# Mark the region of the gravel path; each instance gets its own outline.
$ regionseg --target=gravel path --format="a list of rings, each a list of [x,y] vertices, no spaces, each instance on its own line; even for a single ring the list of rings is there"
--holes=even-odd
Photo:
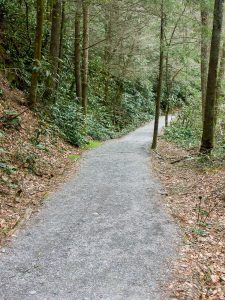
[[[151,174],[148,149],[153,129],[153,121],[151,123],[122,138],[106,142],[100,147],[90,151],[82,158],[79,172],[47,201],[39,213],[29,221],[26,227],[20,231],[10,246],[4,250],[0,257],[0,300],[6,300],[68,300],[156,300],[160,299],[160,283],[169,276],[169,260],[176,256],[175,245],[178,238],[177,229],[160,204],[159,197],[160,186]]]

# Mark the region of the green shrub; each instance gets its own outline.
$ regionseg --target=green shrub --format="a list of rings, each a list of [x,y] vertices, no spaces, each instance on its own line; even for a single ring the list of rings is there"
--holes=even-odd
[[[189,104],[185,105],[181,111],[178,115],[175,121],[171,123],[169,127],[165,129],[165,138],[171,141],[175,141],[179,145],[183,147],[188,148],[198,147],[200,143],[202,130],[201,106],[201,102],[193,98]]]
[[[86,132],[85,126],[84,123],[84,118],[80,107],[74,102],[66,103],[58,102],[53,106],[52,111],[52,116],[54,124],[58,127],[64,136],[66,140],[72,144],[77,146],[81,146],[87,143]]]

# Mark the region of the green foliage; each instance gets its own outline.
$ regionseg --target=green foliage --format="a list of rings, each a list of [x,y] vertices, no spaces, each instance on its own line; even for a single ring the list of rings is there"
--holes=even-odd
[[[0,139],[3,139],[5,135],[4,131],[0,130]]]
[[[113,37],[109,45],[104,41],[106,25],[105,13],[108,1],[93,2],[91,8],[92,17],[90,24],[91,31],[89,60],[88,113],[86,117],[83,116],[81,106],[75,95],[74,70],[74,16],[72,12],[76,9],[67,2],[63,41],[63,52],[58,73],[56,90],[53,99],[47,99],[43,97],[46,86],[46,79],[51,76],[50,68],[49,49],[51,27],[49,1],[45,1],[45,17],[42,50],[42,59],[36,67],[39,76],[38,83],[38,102],[41,108],[41,116],[45,115],[44,108],[48,106],[48,116],[50,114],[51,128],[47,128],[46,124],[36,131],[31,139],[36,148],[43,151],[47,151],[40,141],[40,135],[46,134],[50,131],[59,130],[66,140],[74,145],[81,146],[87,145],[91,139],[101,141],[119,136],[152,119],[154,112],[155,89],[158,73],[159,45],[158,46],[159,20],[150,18],[148,13],[140,15],[137,11],[127,15],[127,9],[130,5],[129,1],[122,1],[123,5],[117,10],[118,1],[114,3],[112,26]],[[186,4],[172,0],[165,2],[165,12],[167,16],[166,35],[168,41],[177,22],[177,26],[171,45],[165,47],[165,54],[168,50],[168,70],[163,81],[171,84],[164,84],[161,108],[164,113],[169,103],[170,110],[183,108],[176,120],[166,131],[166,137],[185,147],[199,147],[202,126],[200,96],[200,52],[196,50],[196,42],[200,33],[199,22],[190,18],[188,11],[179,19]],[[32,0],[21,1],[15,0],[10,1],[0,0],[4,33],[1,36],[4,55],[2,66],[7,69],[7,77],[10,82],[11,86],[18,87],[28,94],[30,86],[31,74],[33,70],[34,42],[36,23],[36,2]],[[217,138],[220,154],[225,152],[224,117],[221,113],[218,123]],[[143,1],[138,4],[150,11],[159,10],[159,3],[155,1]],[[188,23],[190,43],[179,42]],[[6,126],[11,127],[17,127],[20,122],[20,118],[14,118]],[[112,51],[107,62],[105,50],[108,45]],[[147,26],[141,29],[141,22],[146,22]],[[108,83],[108,95],[105,94],[106,83]],[[189,4],[192,8],[197,6],[194,2]],[[4,132],[0,130],[0,138],[4,137]],[[168,85],[171,90],[168,96]],[[3,92],[0,88],[0,98]],[[131,34],[137,30],[138,34]],[[54,103],[51,108],[50,102]],[[46,133],[41,132],[46,129]]]
[[[5,110],[0,118],[0,122],[3,123],[4,127],[7,128],[16,128],[20,125],[21,119],[17,112],[12,110]],[[1,138],[1,133],[0,136]]]
[[[169,141],[174,141],[181,146],[188,148],[198,147],[200,143],[202,129],[201,106],[201,102],[194,97],[189,99],[189,103],[184,106],[181,112],[179,112],[177,117],[175,121],[171,123],[171,124],[165,131],[165,136]]]
[[[86,136],[86,132],[84,118],[82,111],[79,105],[74,102],[75,103],[68,103],[58,102],[53,106],[52,111],[52,118],[54,123],[60,130],[64,136],[67,141],[74,145],[79,146],[85,145],[87,142]]]
[[[202,133],[202,124],[201,101],[198,95],[198,91],[193,90],[193,95],[189,95],[187,104],[183,106],[182,110],[178,114],[175,120],[171,123],[169,127],[165,129],[165,136],[167,140],[176,142],[179,145],[187,149],[199,147],[200,145]],[[214,158],[220,159],[224,158],[225,152],[225,126],[224,128],[225,121],[225,117],[223,113],[222,114],[223,106],[220,113],[218,116],[218,120],[215,139],[216,143],[216,147],[212,152],[212,156],[203,155],[199,155],[197,159],[200,164],[208,165],[215,164]]]
[[[15,155],[15,159],[16,158],[18,162],[22,163],[23,167],[28,169],[31,172],[35,172],[35,166],[37,158],[37,155],[34,153],[28,148],[26,148],[22,147],[18,149]]]
[[[170,90],[170,95],[167,95],[166,87],[164,87],[163,95],[161,103],[161,107],[163,111],[167,111],[166,110],[167,105],[169,105],[171,111],[175,109],[183,107],[187,100],[187,95],[189,96],[191,92],[189,87],[186,87],[182,81],[180,81],[175,83],[174,84],[174,85],[171,91]]]
[[[196,235],[203,236],[207,236],[208,234],[206,231],[199,228],[195,228],[191,231]]]
[[[93,95],[90,95],[89,103],[89,107],[88,114],[86,122],[87,122],[87,135],[94,139],[95,140],[103,141],[114,137],[115,135],[115,127],[113,124],[113,115],[110,111],[107,106],[103,105],[101,98]]]
[[[11,174],[15,173],[17,169],[15,167],[2,162],[0,164],[0,170],[1,170],[7,174]]]
[[[76,146],[83,146],[88,145],[89,140],[95,140],[102,141],[119,136],[135,128],[141,124],[152,119],[154,112],[154,103],[153,94],[149,82],[138,82],[124,81],[123,88],[124,89],[120,101],[113,99],[111,105],[103,102],[103,90],[100,86],[102,82],[96,75],[90,78],[89,101],[88,113],[85,119],[82,109],[66,81],[59,85],[56,104],[51,109],[52,120],[53,124],[57,126],[67,141]],[[95,82],[99,80],[99,86]]]

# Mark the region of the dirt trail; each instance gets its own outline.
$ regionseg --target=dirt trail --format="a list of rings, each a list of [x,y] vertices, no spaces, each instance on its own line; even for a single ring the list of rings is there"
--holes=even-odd
[[[42,300],[96,300],[100,299],[107,300],[155,300],[160,299],[160,285],[169,275],[169,261],[176,256],[175,245],[178,238],[177,229],[171,220],[166,214],[159,202],[159,194],[160,186],[151,174],[148,150],[153,130],[153,122],[122,138],[106,142],[100,147],[90,151],[82,158],[79,172],[46,202],[40,213],[35,216],[11,243],[10,247],[4,249],[0,257],[0,300],[25,300],[29,299]]]

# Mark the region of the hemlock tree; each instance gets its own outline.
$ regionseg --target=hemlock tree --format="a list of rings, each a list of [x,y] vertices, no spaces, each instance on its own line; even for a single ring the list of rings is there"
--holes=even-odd
[[[213,27],[211,45],[209,69],[206,98],[205,107],[204,122],[203,127],[202,140],[200,150],[201,153],[206,154],[210,154],[214,146],[215,127],[216,111],[216,93],[217,87],[218,69],[220,49],[220,45],[222,26],[223,16],[224,0],[215,0],[214,11]]]

